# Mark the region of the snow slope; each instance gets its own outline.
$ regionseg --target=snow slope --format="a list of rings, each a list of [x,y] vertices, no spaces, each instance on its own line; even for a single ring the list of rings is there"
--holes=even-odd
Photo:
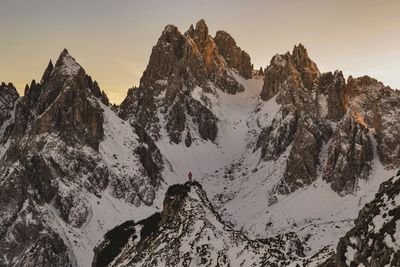
[[[296,231],[307,245],[306,255],[312,255],[326,246],[335,247],[339,237],[344,235],[351,228],[359,210],[372,199],[382,181],[393,175],[394,171],[385,170],[379,160],[376,151],[374,151],[374,168],[369,181],[360,182],[358,192],[343,197],[334,192],[326,182],[320,177],[309,187],[302,188],[287,196],[277,195],[274,190],[283,174],[289,149],[274,161],[260,161],[260,150],[254,151],[256,141],[261,129],[269,125],[280,107],[273,98],[264,103],[259,97],[263,81],[259,78],[246,80],[235,74],[236,79],[245,86],[245,91],[232,96],[216,89],[211,93],[203,93],[200,87],[194,91],[192,95],[210,108],[219,119],[219,131],[217,140],[213,143],[197,138],[189,149],[184,144],[176,145],[163,138],[156,143],[171,165],[173,172],[166,174],[168,182],[177,176],[184,181],[189,170],[193,173],[195,179],[201,183],[221,215],[237,229],[244,230],[256,238],[264,238],[287,232]],[[321,151],[321,158],[325,160],[326,149],[329,144]]]

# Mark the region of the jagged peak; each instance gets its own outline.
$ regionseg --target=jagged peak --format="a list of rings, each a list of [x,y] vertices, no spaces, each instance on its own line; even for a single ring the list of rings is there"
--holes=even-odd
[[[64,49],[60,55],[58,59],[54,68],[54,69],[59,70],[60,70],[62,74],[69,76],[76,75],[83,68],[76,62],[75,58],[70,55],[67,49]]]
[[[200,19],[196,24],[196,30],[206,30],[208,33],[208,27],[204,19]]]
[[[216,33],[215,37],[213,38],[216,39],[220,38],[223,39],[227,39],[233,42],[234,45],[236,45],[236,42],[232,35],[227,32],[222,30],[218,30]]]
[[[169,25],[165,26],[163,33],[165,32],[166,33],[172,33],[178,31],[179,31],[178,27],[172,24],[167,24]]]
[[[42,84],[46,82],[49,79],[54,68],[54,66],[52,62],[52,60],[50,60],[48,65],[43,75],[40,83]]]
[[[187,35],[192,36],[195,30],[193,24],[191,24],[189,28],[185,33],[185,35]]]
[[[194,32],[194,38],[201,44],[203,44],[207,39],[209,35],[208,32],[208,27],[206,24],[204,19],[200,19],[196,24],[196,26]]]
[[[303,44],[299,43],[299,44],[294,46],[293,50],[292,55],[296,64],[299,66],[303,66],[303,65],[312,63],[312,62],[308,54],[307,50]]]
[[[285,67],[287,62],[286,61],[285,57],[279,54],[277,54],[273,56],[270,62],[270,65],[280,66],[281,67]]]
[[[299,44],[294,46],[292,54],[294,56],[299,55],[303,55],[308,57],[308,55],[307,50],[303,44],[299,43]]]
[[[10,88],[14,88],[16,87],[12,84],[14,83],[9,82],[7,85],[5,82],[1,82],[0,88],[3,89]]]

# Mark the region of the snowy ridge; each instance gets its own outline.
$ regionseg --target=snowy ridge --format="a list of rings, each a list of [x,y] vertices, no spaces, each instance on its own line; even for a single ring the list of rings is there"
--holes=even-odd
[[[109,266],[203,266],[232,265],[239,264],[245,266],[285,266],[292,260],[302,254],[301,247],[295,236],[291,234],[283,235],[278,238],[265,240],[251,240],[239,231],[235,231],[223,223],[209,202],[200,184],[188,182],[183,185],[173,185],[168,189],[164,203],[164,209],[161,214],[158,225],[149,235],[140,230],[147,228],[150,221],[139,222],[143,227],[137,228],[137,234],[132,236],[130,240],[119,255],[115,258]]]
[[[195,142],[190,148],[186,148],[183,144],[177,145],[162,139],[156,143],[164,155],[172,165],[175,174],[183,179],[190,169],[194,175],[195,179],[201,182],[210,198],[222,215],[224,219],[232,223],[236,229],[244,230],[253,237],[262,238],[272,237],[280,233],[297,232],[306,244],[305,253],[311,256],[327,246],[334,250],[338,241],[338,237],[342,236],[354,225],[353,221],[364,204],[372,199],[380,184],[393,174],[395,170],[386,170],[380,162],[375,148],[374,155],[373,171],[368,181],[359,181],[357,192],[341,197],[331,189],[329,184],[322,180],[321,176],[310,186],[302,188],[287,196],[276,194],[275,189],[281,179],[290,146],[277,160],[265,161],[260,161],[260,149],[254,152],[255,141],[262,128],[270,124],[279,108],[275,101],[275,97],[266,102],[262,102],[258,97],[262,86],[262,80],[254,79],[246,80],[237,75],[236,79],[245,87],[245,91],[234,95],[226,94],[216,89],[213,93],[204,93],[200,88],[193,91],[192,95],[197,99],[208,105],[213,112],[219,119],[219,136],[215,143],[199,140]],[[326,159],[324,148],[321,153],[321,160]]]

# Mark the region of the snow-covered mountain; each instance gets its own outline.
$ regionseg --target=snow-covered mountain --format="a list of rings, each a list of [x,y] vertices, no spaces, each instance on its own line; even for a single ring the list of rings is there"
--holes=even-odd
[[[40,83],[33,82],[26,88],[25,95],[12,103],[13,97],[7,107],[14,107],[14,113],[8,116],[12,122],[2,123],[10,129],[2,148],[3,154],[0,167],[0,196],[1,200],[0,213],[0,266],[89,266],[93,249],[107,230],[128,219],[134,214],[145,216],[157,210],[157,194],[162,181],[161,171],[163,167],[160,153],[152,141],[145,133],[131,127],[121,119],[106,105],[108,101],[97,85],[68,52],[64,49],[54,67],[51,61],[47,68]],[[6,92],[12,89],[2,89],[1,94]]]
[[[182,34],[174,25],[168,25],[153,48],[148,65],[137,88],[131,88],[121,106],[111,108],[106,95],[69,53],[64,49],[54,67],[51,61],[39,82],[26,87],[24,96],[19,98],[13,85],[1,85],[0,93],[0,266],[90,266],[96,248],[95,266],[151,266],[231,265],[254,266],[318,266],[325,263],[351,267],[350,260],[368,266],[371,253],[363,250],[365,231],[350,230],[358,227],[360,219],[353,222],[361,208],[370,201],[388,202],[390,197],[373,200],[380,186],[400,168],[400,93],[367,76],[345,79],[340,71],[321,73],[302,44],[295,46],[292,52],[274,55],[265,71],[254,71],[249,55],[239,47],[229,33],[220,30],[212,38],[203,19]],[[185,182],[189,170],[197,182],[178,186],[168,186]],[[391,254],[397,260],[396,247],[389,243],[385,259]],[[377,215],[364,207],[362,219]],[[372,257],[375,263],[383,259],[380,255]],[[392,240],[396,244],[396,236],[391,229]],[[361,240],[354,243],[357,234]]]

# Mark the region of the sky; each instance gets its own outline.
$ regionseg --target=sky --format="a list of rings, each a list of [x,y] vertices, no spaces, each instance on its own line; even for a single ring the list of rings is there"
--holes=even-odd
[[[298,0],[278,0],[274,1],[262,0],[179,0],[145,0],[0,0],[0,82],[12,82],[22,94],[25,85],[33,79],[40,79],[50,59],[54,62],[65,47],[70,52],[107,94],[113,103],[120,103],[126,95],[128,88],[138,85],[141,76],[147,65],[152,48],[166,25],[174,24],[183,32],[202,18],[206,20],[211,36],[218,30],[225,30],[233,36],[240,47],[248,52],[256,68],[267,66],[274,54],[292,51],[294,45],[300,43],[304,44],[310,56],[317,64],[321,72],[332,71],[339,69],[346,75],[360,76],[369,75],[394,88],[400,88],[400,0]]]

